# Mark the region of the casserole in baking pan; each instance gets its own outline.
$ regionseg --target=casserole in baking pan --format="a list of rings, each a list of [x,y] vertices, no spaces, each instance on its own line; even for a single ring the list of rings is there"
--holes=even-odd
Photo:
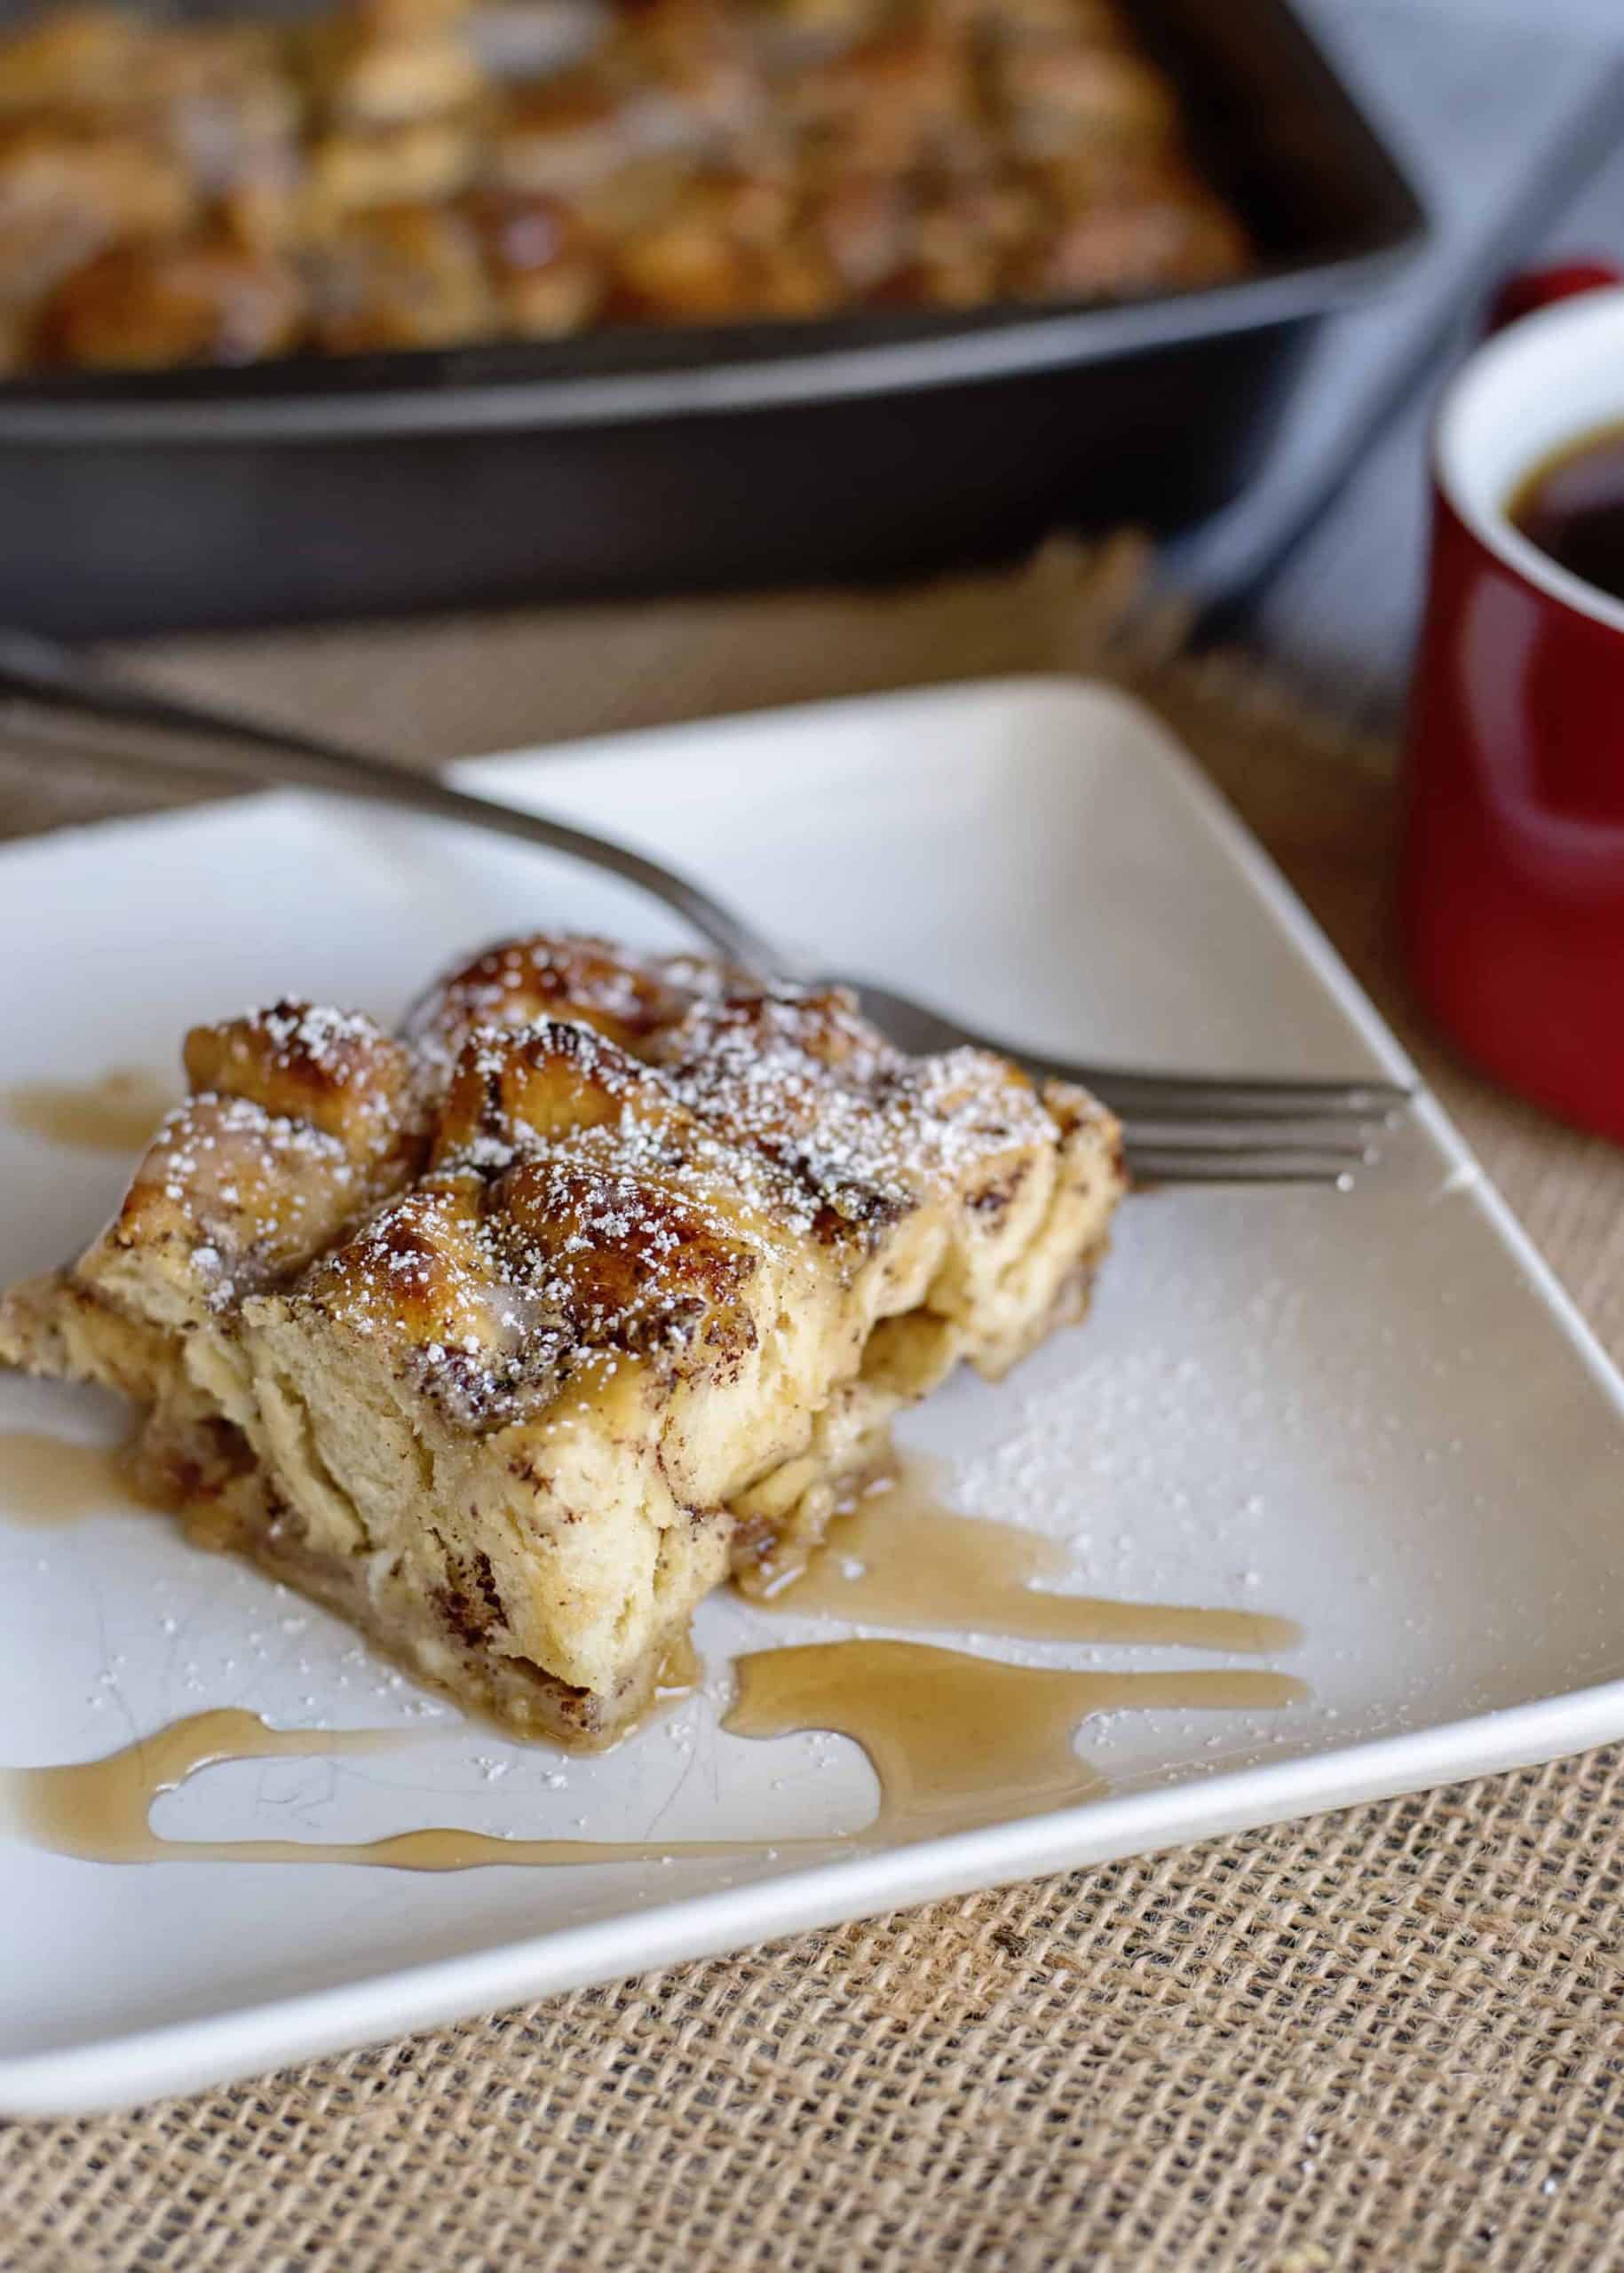
[[[167,71],[226,75],[190,111],[185,167],[142,175],[126,149],[113,204],[153,214],[145,237],[96,246],[91,212],[64,275],[12,314],[0,403],[0,614],[91,634],[459,602],[897,573],[997,553],[1060,523],[1187,520],[1232,493],[1267,439],[1299,352],[1321,313],[1380,278],[1421,232],[1414,196],[1282,0],[1143,0],[1090,46],[1086,0],[932,0],[935,47],[875,35],[864,1],[800,11],[764,116],[713,58],[662,113],[623,60],[610,99],[572,66],[540,81],[554,108],[405,66],[458,53],[436,0],[373,0],[358,63],[330,24],[273,36],[302,55],[292,127],[260,28],[162,47]],[[742,20],[695,0],[640,0],[597,38],[624,39]],[[0,98],[0,146],[28,132],[20,54],[53,68],[48,18],[18,46]],[[0,251],[41,247],[38,196],[8,240],[0,194]],[[696,135],[725,94],[744,111],[695,157]],[[439,174],[427,161],[414,102],[444,128]],[[970,92],[941,67],[941,54],[973,60]],[[628,120],[661,149],[627,160]],[[679,41],[670,73],[698,72]]]

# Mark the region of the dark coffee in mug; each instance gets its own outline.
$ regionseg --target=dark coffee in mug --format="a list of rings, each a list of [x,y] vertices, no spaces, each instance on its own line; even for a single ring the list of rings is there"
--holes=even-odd
[[[1568,572],[1617,598],[1624,599],[1624,420],[1568,444],[1542,461],[1516,487],[1508,506],[1509,518],[1520,533]]]
[[[1445,392],[1436,425],[1434,540],[1429,598],[1407,741],[1398,899],[1406,962],[1421,1002],[1461,1048],[1493,1073],[1559,1114],[1624,1143],[1624,284],[1572,297],[1512,322],[1479,347]]]

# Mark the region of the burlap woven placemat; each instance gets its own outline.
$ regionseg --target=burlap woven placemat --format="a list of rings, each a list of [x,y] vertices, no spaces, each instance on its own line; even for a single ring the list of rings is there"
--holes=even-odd
[[[637,1979],[122,2118],[0,2127],[0,2261],[8,2269],[306,2267],[337,2273],[521,2268],[621,2269],[1192,2268],[1322,2273],[1345,2267],[1600,2269],[1624,2261],[1624,1762],[1612,1748],[1580,1760],[1023,1886]],[[1383,894],[1391,753],[1310,718],[1240,663],[1181,659],[1177,610],[1146,605],[1143,552],[1126,540],[1093,555],[1057,547],[1020,574],[894,594],[701,603],[171,644],[142,658],[182,685],[361,733],[422,755],[511,744],[891,685],[1027,669],[1101,669],[1137,687],[1203,758],[1421,1057],[1490,1170],[1616,1354],[1624,1350],[1624,1158],[1493,1093],[1416,1036],[1385,946]],[[0,761],[0,834],[115,810],[104,777]]]

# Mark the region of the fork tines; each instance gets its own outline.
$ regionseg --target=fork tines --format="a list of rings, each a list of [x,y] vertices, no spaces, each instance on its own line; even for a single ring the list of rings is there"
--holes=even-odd
[[[1304,1184],[1344,1190],[1351,1189],[1358,1166],[1370,1164],[1374,1155],[1353,1159],[1322,1151],[1258,1149],[1247,1152],[1215,1148],[1162,1149],[1140,1146],[1129,1141],[1127,1158],[1133,1182],[1140,1189],[1164,1184]]]
[[[1138,1184],[1258,1184],[1303,1183],[1348,1189],[1358,1169],[1374,1165],[1379,1156],[1376,1132],[1393,1124],[1398,1114],[1384,1099],[1362,1109],[1350,1102],[1356,1094],[1347,1085],[1337,1085],[1335,1103],[1310,1110],[1276,1091],[1265,1105],[1262,1090],[1245,1092],[1240,1105],[1218,1107],[1210,1098],[1199,1112],[1192,1102],[1183,1114],[1161,1104],[1153,1114],[1124,1113],[1124,1129],[1129,1168]]]
[[[1160,1121],[1326,1120],[1372,1124],[1400,1113],[1412,1100],[1412,1091],[1401,1084],[1382,1081],[1232,1080],[1219,1076],[1161,1075],[1124,1071],[1097,1073],[1092,1085],[1119,1115]]]

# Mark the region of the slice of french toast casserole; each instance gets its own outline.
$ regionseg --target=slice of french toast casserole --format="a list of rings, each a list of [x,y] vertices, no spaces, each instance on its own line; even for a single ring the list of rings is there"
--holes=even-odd
[[[898,1407],[933,1389],[961,1358],[995,1377],[1058,1324],[1080,1316],[1124,1184],[1119,1126],[1093,1099],[977,1049],[911,1059],[883,1041],[846,992],[767,987],[694,957],[646,958],[593,939],[540,936],[494,947],[430,989],[398,1034],[363,1017],[290,1001],[186,1037],[189,1095],[157,1131],[112,1225],[67,1269],[15,1287],[0,1305],[0,1357],[38,1372],[113,1384],[145,1410],[139,1458],[147,1486],[208,1532],[337,1612],[419,1676],[517,1731],[582,1746],[608,1742],[644,1709],[700,1601],[741,1559],[809,1548]]]

